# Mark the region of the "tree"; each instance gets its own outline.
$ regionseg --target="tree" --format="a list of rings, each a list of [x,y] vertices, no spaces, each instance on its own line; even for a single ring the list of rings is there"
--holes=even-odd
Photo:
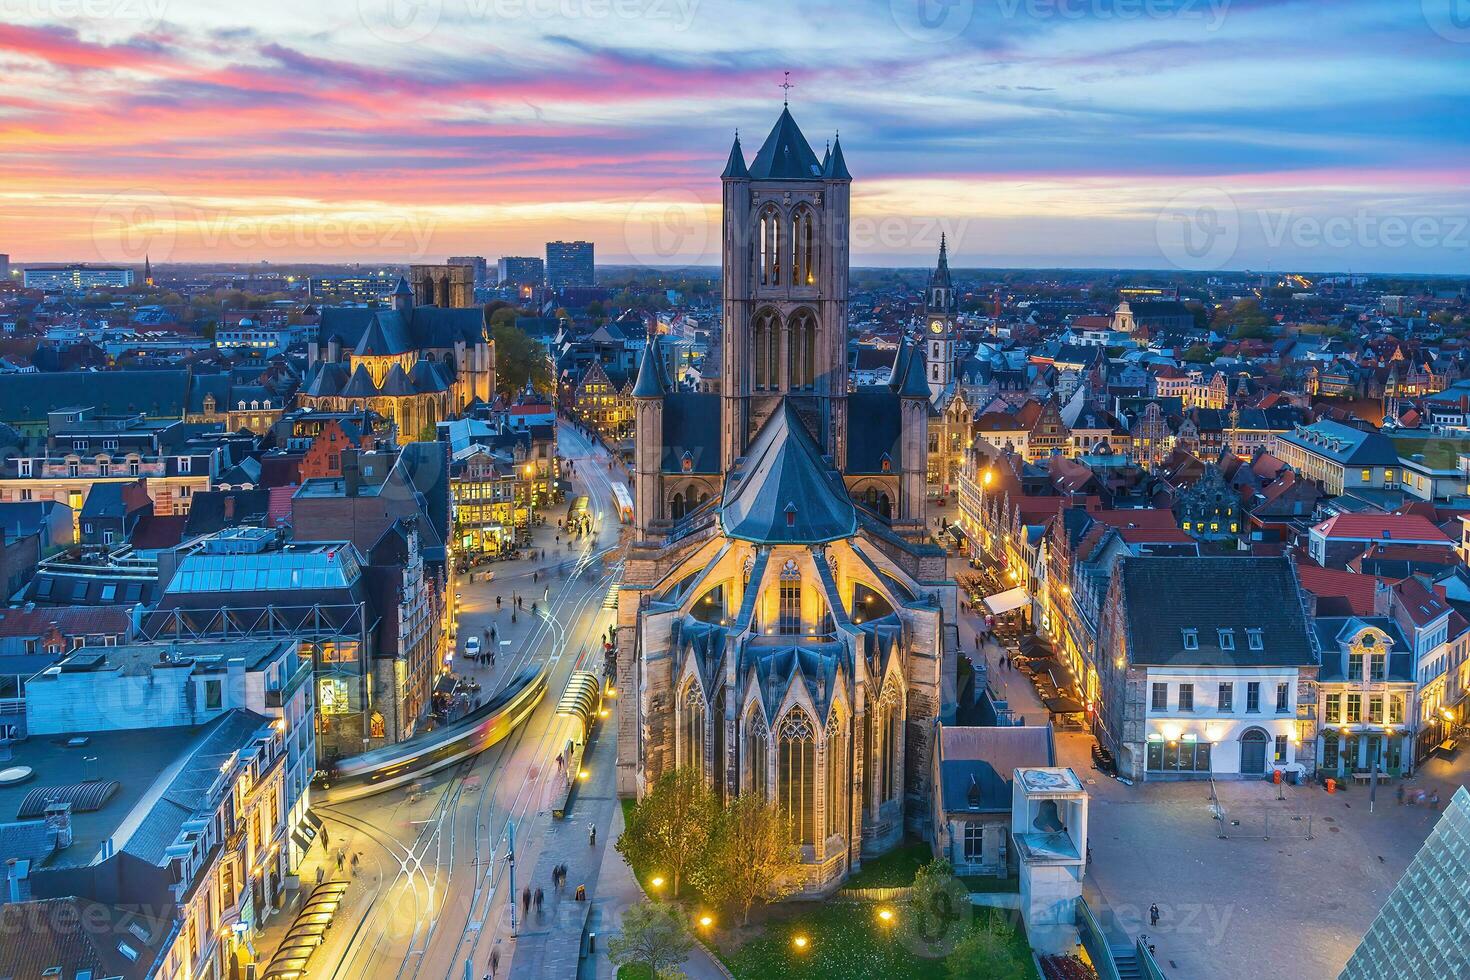
[[[693,883],[713,902],[740,911],[742,925],[748,925],[750,909],[757,902],[773,902],[794,890],[799,882],[800,854],[788,815],[775,804],[754,793],[736,795],[719,815],[705,858],[692,872]]]
[[[955,980],[984,977],[994,980],[1022,980],[1032,975],[1031,963],[1021,960],[1012,944],[1013,936],[1003,924],[999,915],[991,914],[971,923],[964,931],[955,948],[946,959],[947,972]]]
[[[685,767],[672,770],[657,781],[651,790],[629,813],[624,831],[615,847],[636,868],[644,868],[666,873],[672,878],[673,894],[677,896],[687,871],[698,863],[708,846],[719,809],[712,793],[697,769]]]
[[[1215,358],[1210,346],[1200,343],[1189,346],[1180,356],[1181,361],[1192,363],[1209,363]]]
[[[900,926],[906,945],[921,956],[936,957],[950,953],[955,948],[972,913],[968,890],[955,876],[951,863],[941,859],[925,864],[916,874],[907,903],[906,913],[901,917]]]
[[[608,957],[616,965],[640,964],[646,966],[651,976],[658,978],[678,974],[673,968],[686,959],[693,944],[682,909],[676,905],[644,901],[628,909],[622,919],[622,933],[608,940]]]
[[[495,323],[493,327],[494,351],[497,385],[502,392],[512,396],[524,388],[529,381],[537,391],[548,391],[551,386],[550,368],[543,348],[525,332],[514,325],[514,310],[511,310],[510,323]],[[494,319],[499,319],[504,310],[495,313]]]

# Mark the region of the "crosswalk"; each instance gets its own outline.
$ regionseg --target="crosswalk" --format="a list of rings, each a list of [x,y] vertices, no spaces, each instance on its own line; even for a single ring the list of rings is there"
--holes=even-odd
[[[603,601],[603,608],[607,610],[614,610],[617,608],[619,584],[619,580],[616,576],[609,586]]]

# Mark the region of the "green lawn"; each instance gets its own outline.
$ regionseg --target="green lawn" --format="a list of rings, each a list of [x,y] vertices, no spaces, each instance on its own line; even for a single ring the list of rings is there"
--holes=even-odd
[[[918,869],[933,860],[932,850],[927,844],[915,842],[903,844],[895,850],[876,858],[864,861],[861,870],[849,877],[843,888],[891,888],[912,886]]]
[[[747,941],[737,949],[718,953],[737,980],[812,980],[878,978],[885,980],[928,980],[949,975],[943,960],[920,959],[899,938],[894,926],[880,926],[874,905],[834,902],[817,905],[792,905],[779,908],[780,917],[770,921],[759,936]],[[1028,944],[1018,933],[1011,934],[1012,969],[995,976],[1036,979]],[[792,941],[801,934],[809,940],[805,950],[799,951]],[[975,916],[994,915],[992,910],[976,909]]]
[[[620,980],[651,980],[651,973],[645,964],[626,964],[619,967],[616,976]]]

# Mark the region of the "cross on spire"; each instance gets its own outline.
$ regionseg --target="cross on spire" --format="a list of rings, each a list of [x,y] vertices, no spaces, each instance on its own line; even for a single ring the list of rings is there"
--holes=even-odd
[[[783,88],[783,108],[789,107],[789,90],[795,86],[789,81],[790,71],[783,71],[784,81],[778,87]]]

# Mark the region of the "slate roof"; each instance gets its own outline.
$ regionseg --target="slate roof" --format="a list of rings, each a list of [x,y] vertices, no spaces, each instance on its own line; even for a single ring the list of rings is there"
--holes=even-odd
[[[663,397],[663,453],[661,468],[663,472],[683,472],[682,461],[686,451],[690,456],[692,467],[690,472],[698,474],[718,474],[721,468],[720,437],[720,396],[714,393],[676,392]]]
[[[1048,767],[1055,765],[1055,752],[1052,728],[1048,726],[967,727],[945,726],[941,728],[940,761],[941,796],[943,809],[948,812],[1009,812],[1012,804],[1012,784],[1015,768]]]
[[[849,421],[847,455],[847,472],[851,474],[869,474],[882,472],[882,459],[885,454],[890,458],[892,472],[897,472],[900,464],[901,420],[898,395],[887,385],[857,386],[849,396]]]
[[[758,432],[741,463],[727,476],[720,515],[725,535],[738,539],[766,543],[818,543],[849,537],[857,531],[857,515],[840,476],[827,459],[786,398]]]
[[[1277,436],[1282,440],[1346,466],[1398,465],[1398,454],[1391,440],[1380,432],[1362,430],[1327,418],[1308,426],[1303,426]]]
[[[341,396],[351,398],[370,398],[378,395],[378,388],[364,364],[358,364],[349,381],[340,392]]]
[[[1302,666],[1314,663],[1315,654],[1298,593],[1297,577],[1288,559],[1280,557],[1147,557],[1120,558],[1117,572],[1122,586],[1130,663],[1145,666]],[[1222,649],[1218,635],[1221,629],[1234,631],[1234,650]],[[1262,630],[1264,650],[1249,649],[1248,631]],[[1185,650],[1183,633],[1190,629],[1197,631],[1198,650]]]
[[[737,132],[732,144],[726,166],[722,174],[722,179],[742,179],[749,176],[749,172],[746,166]]]
[[[308,378],[303,390],[307,396],[337,396],[348,381],[347,369],[341,362],[329,361],[322,361],[317,364]]]
[[[756,180],[805,180],[820,179],[823,175],[822,165],[792,117],[788,108],[783,107],[782,112],[749,168],[749,178]],[[829,168],[833,165],[829,159]]]
[[[182,418],[187,404],[190,381],[189,372],[182,370],[117,370],[92,372],[76,371],[7,375],[0,387],[0,422],[15,424],[44,422],[50,408],[60,405],[80,405],[96,407],[103,414],[142,412],[153,418]]]
[[[165,939],[171,935],[167,922],[148,918],[135,912],[77,897],[63,897],[27,902],[10,910],[15,922],[26,922],[25,940],[0,944],[0,977],[42,977],[47,970],[60,969],[59,978],[88,976],[138,980],[150,976]],[[120,947],[125,946],[133,955],[126,955]]]
[[[1330,616],[1314,618],[1313,627],[1323,659],[1318,674],[1319,681],[1340,681],[1346,679],[1347,655],[1342,645],[1366,627],[1371,626],[1386,633],[1392,642],[1386,678],[1391,681],[1408,682],[1414,680],[1414,666],[1412,648],[1405,640],[1397,624],[1391,618],[1372,616]]]
[[[658,338],[652,337],[645,345],[641,354],[635,383],[632,392],[633,397],[647,398],[658,397],[664,394],[666,387],[664,380],[661,359],[658,355]]]

